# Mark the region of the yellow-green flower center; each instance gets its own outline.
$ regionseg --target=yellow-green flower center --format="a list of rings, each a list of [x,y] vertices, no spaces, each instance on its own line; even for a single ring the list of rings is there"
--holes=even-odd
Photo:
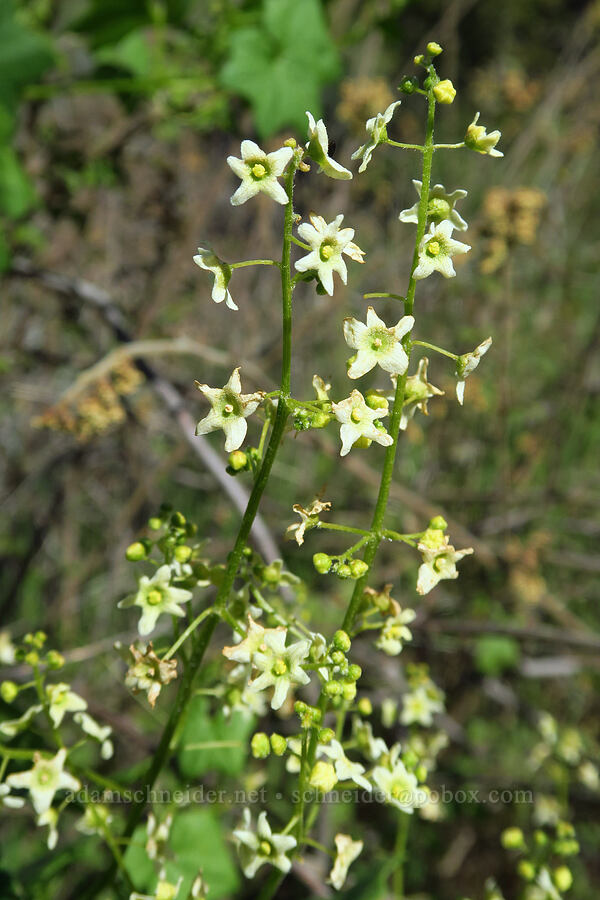
[[[272,673],[277,676],[285,675],[288,670],[287,662],[282,658],[277,658],[272,667]]]
[[[257,180],[261,180],[267,174],[267,170],[265,166],[261,163],[255,163],[251,168],[251,173],[253,177]]]
[[[271,845],[268,841],[262,840],[259,845],[259,851],[260,855],[265,856],[270,856],[272,851]]]
[[[151,605],[157,605],[161,603],[163,599],[163,594],[160,589],[154,588],[148,592],[147,598],[147,602]]]
[[[427,253],[429,256],[436,257],[440,254],[442,248],[438,240],[431,240],[427,245]]]
[[[360,409],[355,407],[352,411],[350,418],[353,423],[358,424],[360,423],[362,418]]]
[[[325,262],[329,260],[333,255],[335,251],[334,245],[330,243],[323,243],[320,248],[320,255],[321,259]]]
[[[53,777],[53,770],[48,767],[41,767],[37,773],[37,780],[39,785],[43,786],[47,786],[52,781]]]

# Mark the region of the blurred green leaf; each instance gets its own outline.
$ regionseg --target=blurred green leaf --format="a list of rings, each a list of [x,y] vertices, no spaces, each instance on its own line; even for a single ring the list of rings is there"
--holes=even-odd
[[[132,31],[111,47],[103,47],[96,52],[96,58],[98,62],[123,68],[135,75],[141,77],[150,75],[152,67],[152,56],[146,29],[140,28]]]
[[[10,218],[18,218],[28,211],[35,202],[35,191],[28,177],[24,171],[16,154],[10,146],[0,146],[0,211]]]
[[[317,117],[321,114],[321,93],[323,85],[334,80],[339,74],[339,59],[337,50],[328,31],[320,0],[264,0],[261,27],[245,28],[233,33],[230,42],[230,56],[221,73],[222,82],[228,88],[246,98],[252,107],[258,132],[265,137],[287,125],[305,131],[307,109]]]
[[[475,662],[479,671],[486,675],[496,676],[500,674],[506,669],[513,667],[518,661],[520,657],[520,648],[518,642],[508,636],[494,635],[487,635],[476,640],[474,652]]]
[[[0,5],[0,104],[13,110],[16,105],[19,89],[23,86],[39,79],[42,74],[53,62],[52,44],[47,38],[24,26],[15,17],[15,8],[13,0],[1,0]]]
[[[207,700],[196,697],[191,704],[182,734],[178,759],[183,774],[188,777],[196,777],[209,770],[225,772],[232,776],[239,774],[243,769],[248,753],[249,737],[254,725],[254,720],[245,716],[239,712],[235,712],[227,718],[221,710],[213,716],[209,716]],[[182,749],[187,746],[222,741],[238,741],[240,746],[209,749]]]

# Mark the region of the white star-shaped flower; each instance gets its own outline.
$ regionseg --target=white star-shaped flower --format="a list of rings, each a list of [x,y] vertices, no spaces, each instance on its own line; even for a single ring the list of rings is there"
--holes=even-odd
[[[380,113],[366,121],[366,130],[369,137],[369,140],[352,154],[352,160],[362,158],[362,162],[359,168],[359,173],[364,172],[370,161],[374,150],[379,144],[384,143],[387,139],[387,125],[391,120],[396,107],[400,105],[401,101],[395,101],[388,106],[384,113]]]
[[[277,202],[283,205],[287,204],[289,199],[286,191],[277,179],[282,175],[293,155],[293,150],[289,147],[283,147],[274,152],[267,154],[255,143],[249,140],[244,140],[241,144],[241,160],[231,155],[227,159],[227,163],[242,182],[231,198],[231,204],[235,206],[242,204],[261,191]]]
[[[322,217],[311,213],[309,217],[312,224],[302,223],[298,228],[299,236],[311,246],[311,252],[297,261],[294,267],[301,272],[315,271],[326,292],[331,296],[334,290],[333,272],[337,272],[343,283],[347,284],[347,267],[342,255],[345,254],[357,262],[363,263],[363,252],[352,240],[354,236],[354,228],[340,228],[344,215],[338,215],[333,222],[329,223]]]
[[[251,662],[255,653],[264,646],[264,639],[267,632],[285,633],[286,629],[282,626],[272,629],[266,629],[259,623],[255,622],[251,615],[248,615],[248,624],[245,638],[235,645],[224,647],[222,652],[224,656],[231,660],[239,663],[246,664]]]
[[[233,371],[225,386],[221,388],[212,388],[205,384],[196,383],[197,388],[206,396],[210,403],[212,408],[209,414],[197,424],[195,435],[204,435],[219,429],[223,430],[226,438],[225,445],[226,452],[231,452],[238,449],[244,441],[247,431],[247,425],[246,418],[255,411],[264,398],[264,393],[260,391],[245,395],[241,393],[240,367]]]
[[[49,684],[46,687],[46,693],[49,704],[49,713],[55,727],[58,728],[67,712],[78,712],[87,708],[87,702],[78,695],[70,690],[70,685],[63,683]]]
[[[353,841],[349,835],[340,833],[335,836],[335,843],[337,851],[335,861],[328,880],[336,890],[340,890],[344,885],[347,875],[349,867],[362,851],[363,845],[362,841]]]
[[[433,723],[433,715],[443,711],[443,703],[440,697],[429,691],[423,686],[419,686],[412,692],[403,696],[403,709],[400,718],[401,724],[408,725],[416,723],[429,728]]]
[[[317,123],[309,111],[305,111],[308,118],[308,142],[306,145],[306,152],[320,167],[320,171],[332,178],[340,180],[348,180],[353,178],[352,173],[329,156],[329,141],[326,126],[321,118]]]
[[[361,392],[355,389],[349,397],[342,401],[332,404],[332,410],[341,425],[340,436],[342,443],[340,456],[346,456],[356,441],[363,439],[376,442],[383,446],[390,446],[393,442],[392,437],[383,429],[376,426],[374,421],[388,414],[388,409],[372,409],[368,407]]]
[[[458,189],[449,194],[442,184],[436,184],[429,192],[429,198],[427,210],[427,217],[429,222],[439,223],[445,220],[450,220],[456,229],[462,231],[467,230],[468,225],[455,208],[456,201],[467,196],[467,190]],[[401,211],[399,215],[400,222],[418,224],[418,215],[422,186],[422,181],[413,179],[413,184],[420,199],[412,207]]]
[[[417,590],[418,594],[425,595],[443,579],[453,580],[459,577],[456,563],[466,556],[474,553],[473,548],[467,548],[458,551],[450,544],[449,537],[443,533],[443,529],[433,528],[428,528],[422,536],[417,546],[423,557],[423,562],[418,571]]]
[[[42,705],[37,704],[28,708],[19,718],[11,720],[6,720],[0,723],[0,733],[11,739],[26,728],[34,717],[43,709]]]
[[[465,138],[465,145],[470,149],[485,155],[489,155],[493,157],[503,157],[503,153],[495,149],[495,147],[501,136],[501,132],[496,130],[488,134],[485,126],[477,124],[480,115],[479,111],[474,118],[473,122],[468,126]]]
[[[492,338],[488,337],[470,353],[464,354],[457,359],[456,374],[458,380],[456,386],[456,393],[459,404],[463,405],[464,399],[465,380],[477,367],[482,357],[489,349],[492,343]]]
[[[375,786],[384,794],[385,801],[395,806],[403,812],[412,814],[413,809],[423,806],[427,801],[426,792],[419,788],[416,776],[408,771],[399,756],[400,747],[397,743],[391,750],[388,766],[378,766],[373,770],[372,777]]]
[[[294,538],[300,547],[304,542],[304,535],[306,530],[316,527],[319,521],[319,517],[320,513],[331,509],[331,503],[326,501],[322,501],[318,499],[313,500],[309,507],[306,509],[299,504],[294,504],[293,509],[301,518],[301,522],[290,525],[286,530],[286,535],[290,538]]]
[[[10,787],[24,788],[29,791],[34,809],[39,816],[46,812],[50,807],[55,794],[59,790],[64,789],[74,791],[79,790],[81,786],[80,782],[63,769],[66,757],[66,749],[61,748],[54,758],[49,759],[43,758],[38,752],[34,756],[34,767],[28,771],[10,774],[5,781]]]
[[[347,344],[358,351],[348,370],[348,375],[352,380],[361,377],[377,365],[391,374],[404,374],[408,366],[408,357],[401,343],[401,339],[412,329],[415,320],[413,316],[403,316],[395,326],[388,328],[383,320],[379,318],[372,306],[367,309],[366,324],[354,318],[349,317],[344,320],[344,336]]]
[[[291,861],[286,854],[296,846],[297,842],[293,835],[274,834],[268,822],[266,812],[261,812],[257,820],[256,833],[252,828],[252,821],[250,810],[246,808],[243,813],[243,826],[233,831],[233,835],[237,842],[240,861],[244,875],[248,878],[253,878],[258,870],[263,864],[267,863],[286,873],[291,869]]]
[[[451,236],[454,225],[449,219],[438,224],[432,223],[428,234],[424,237],[419,249],[418,264],[413,273],[414,279],[422,279],[429,276],[432,272],[437,271],[446,278],[454,277],[456,273],[452,261],[453,256],[467,253],[471,249],[470,246],[455,240]]]
[[[204,270],[212,272],[214,276],[214,281],[211,296],[215,303],[221,303],[224,299],[228,307],[233,310],[239,310],[231,296],[228,286],[232,273],[231,267],[216,256],[212,250],[198,247],[198,253],[193,258],[194,263]]]
[[[399,610],[394,616],[388,617],[385,622],[375,646],[388,655],[395,656],[399,654],[402,650],[405,642],[412,640],[412,634],[407,625],[415,619],[417,613],[412,609]]]
[[[250,682],[249,687],[253,692],[260,692],[272,686],[274,691],[270,707],[275,710],[282,706],[292,685],[306,685],[311,680],[301,664],[307,659],[311,641],[300,640],[286,647],[287,628],[265,629],[261,646],[252,656],[252,664],[261,673]]]
[[[126,598],[118,604],[118,608],[127,608],[135,605],[142,609],[142,615],[138,624],[138,632],[143,636],[152,632],[160,615],[168,613],[182,618],[185,614],[179,604],[189,601],[193,596],[190,591],[172,586],[170,582],[172,574],[170,566],[166,564],[157,569],[152,578],[142,576],[139,583],[137,594]]]
[[[334,739],[329,744],[320,746],[320,751],[333,761],[337,777],[339,781],[352,781],[364,789],[370,791],[372,787],[368,780],[363,776],[365,768],[362,764],[353,762],[347,758],[340,742]]]

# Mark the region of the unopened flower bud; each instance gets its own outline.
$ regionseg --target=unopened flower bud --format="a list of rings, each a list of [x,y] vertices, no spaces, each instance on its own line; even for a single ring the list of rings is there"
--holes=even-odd
[[[347,677],[350,682],[355,682],[359,680],[362,675],[362,669],[358,664],[354,663],[348,667]]]
[[[33,666],[37,665],[39,662],[39,655],[35,649],[26,653],[24,660],[28,665]]]
[[[407,769],[412,770],[419,764],[419,758],[415,751],[410,748],[403,753],[402,758],[403,762]]]
[[[129,545],[126,551],[125,556],[128,561],[139,561],[147,558],[146,547],[139,540]]]
[[[413,94],[417,89],[419,85],[418,79],[414,76],[403,76],[403,77],[398,88],[400,91],[406,94]]]
[[[517,869],[519,874],[523,879],[527,881],[531,881],[535,878],[536,870],[534,864],[529,860],[521,860],[518,864]]]
[[[59,652],[55,650],[50,650],[46,656],[46,663],[50,669],[54,670],[58,670],[63,667],[65,663],[65,659],[63,655]]]
[[[523,831],[517,827],[509,827],[502,832],[501,839],[502,846],[507,849],[522,849],[525,845]]]
[[[338,781],[334,766],[330,762],[318,761],[314,766],[311,772],[309,780],[310,785],[323,792],[326,793],[332,790]]]
[[[433,87],[433,93],[438,103],[445,104],[450,104],[453,102],[456,95],[456,91],[452,83],[449,79],[446,79],[441,81]]]
[[[186,545],[180,545],[175,548],[174,555],[176,560],[181,563],[187,563],[190,559],[193,553],[192,548]]]
[[[353,578],[359,578],[366,574],[369,570],[368,564],[362,560],[356,559],[351,561],[350,566],[351,574]]]
[[[183,528],[186,524],[186,519],[184,515],[180,512],[175,511],[172,515],[170,524],[176,528]]]
[[[343,563],[337,567],[336,574],[341,578],[348,578],[352,577],[352,571],[349,564]]]
[[[324,553],[316,553],[313,557],[313,563],[314,567],[319,574],[326,574],[330,571],[331,567],[332,561],[330,556]]]
[[[333,697],[338,695],[342,693],[342,685],[339,681],[333,680],[325,683],[323,690],[326,696]]]
[[[285,140],[283,145],[286,147],[290,147],[291,149],[295,149],[297,145],[295,138],[291,137]]]
[[[335,649],[347,653],[351,647],[351,640],[346,631],[340,629],[335,632],[332,640],[332,644]]]
[[[428,56],[435,57],[439,55],[443,52],[443,48],[436,42],[431,41],[427,45],[426,49]]]
[[[318,737],[318,742],[321,744],[329,744],[333,740],[335,736],[335,732],[330,728],[324,728],[319,730]]]
[[[150,529],[154,530],[158,530],[162,527],[163,523],[162,519],[158,517],[151,517],[148,521],[148,525]]]
[[[420,65],[424,64],[425,58],[423,54],[419,54],[414,57],[414,64],[416,65]]]
[[[537,846],[542,847],[547,846],[549,839],[545,832],[539,830],[535,830],[533,837],[535,842]]]
[[[362,697],[358,702],[358,712],[363,716],[370,716],[373,711],[373,707],[370,699],[366,697]]]
[[[420,783],[424,783],[426,781],[428,773],[427,767],[423,764],[421,764],[416,767],[414,771],[415,775]]]
[[[447,523],[443,516],[439,515],[430,520],[428,528],[438,530],[444,531],[447,527]]]
[[[279,566],[271,564],[267,566],[263,569],[261,574],[264,582],[268,584],[274,585],[279,583],[281,574]]]
[[[251,750],[253,757],[259,759],[268,757],[271,749],[268,736],[263,732],[258,732],[253,735],[251,742]]]
[[[356,696],[357,690],[355,682],[345,682],[342,687],[342,696],[345,701],[349,702],[353,700]]]
[[[566,866],[560,866],[553,871],[553,879],[556,886],[561,892],[565,892],[569,890],[573,883],[573,877],[570,869]]]
[[[15,700],[19,692],[19,687],[14,681],[4,681],[0,686],[0,696],[5,703],[10,704]]]
[[[375,390],[370,390],[365,395],[365,401],[367,406],[372,409],[388,409],[389,405],[388,401],[385,397],[381,395]]]
[[[277,733],[273,733],[270,738],[270,742],[272,750],[276,756],[282,756],[285,752],[287,748],[287,742],[285,738],[281,735]]]
[[[344,653],[340,650],[334,650],[331,655],[331,659],[334,664],[341,667],[346,660]]]
[[[243,451],[238,449],[230,453],[228,461],[230,468],[235,472],[242,471],[248,467],[248,455]]]

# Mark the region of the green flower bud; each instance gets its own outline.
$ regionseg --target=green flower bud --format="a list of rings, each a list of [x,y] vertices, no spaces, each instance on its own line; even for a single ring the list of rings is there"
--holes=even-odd
[[[369,390],[365,395],[365,402],[368,407],[372,409],[388,409],[389,405],[388,401],[385,396],[383,396],[375,390]]]
[[[180,545],[175,548],[174,555],[176,560],[181,563],[187,563],[190,559],[193,553],[192,548],[186,545]]]
[[[148,521],[148,527],[153,530],[159,530],[163,527],[163,522],[161,518],[157,517],[151,517]]]
[[[14,681],[4,681],[0,686],[0,696],[5,703],[10,704],[15,700],[19,692],[19,687]]]
[[[247,469],[249,460],[247,454],[243,451],[238,449],[230,453],[228,462],[230,467],[234,472],[238,472]]]
[[[416,767],[414,771],[417,778],[420,783],[424,783],[426,781],[428,773],[427,767],[423,764],[421,764]]]
[[[325,745],[330,743],[335,737],[335,732],[330,728],[321,728],[318,734],[318,742]]]
[[[443,48],[436,42],[428,42],[426,49],[427,54],[432,57],[435,57],[439,55],[443,52]]]
[[[425,57],[423,54],[419,54],[414,57],[414,64],[417,65],[423,65],[425,61]]]
[[[397,89],[404,93],[409,95],[414,93],[418,89],[419,85],[418,79],[414,76],[403,76],[399,85]]]
[[[138,562],[142,559],[146,559],[147,554],[144,546],[141,541],[134,541],[134,543],[129,545],[129,546],[125,552],[125,559],[127,559],[131,562]]]
[[[340,666],[345,662],[345,657],[344,653],[340,650],[334,650],[331,655],[331,660],[335,665]]]
[[[184,515],[179,512],[174,512],[171,517],[170,523],[172,527],[178,528],[183,528],[186,524],[186,519]]]
[[[271,749],[268,736],[263,732],[258,732],[253,735],[251,742],[251,750],[253,757],[259,759],[268,757]]]
[[[429,529],[440,530],[445,531],[447,527],[447,522],[440,514],[430,520],[428,527]]]
[[[575,829],[571,823],[564,821],[559,821],[556,826],[556,833],[558,838],[574,837],[575,833]]]
[[[535,878],[536,872],[534,864],[529,860],[522,860],[518,863],[517,870],[519,874],[523,879],[527,881],[531,881]]]
[[[355,682],[345,682],[342,687],[342,696],[344,700],[349,702],[353,700],[356,696],[357,690]]]
[[[351,560],[350,567],[352,577],[357,579],[361,577],[366,574],[369,570],[368,564],[364,561],[359,559]]]
[[[291,137],[284,141],[284,146],[289,147],[292,149],[295,149],[297,145],[295,138]]]
[[[362,674],[362,668],[357,664],[351,664],[348,669],[347,677],[351,682],[355,682],[359,680]]]
[[[318,761],[314,766],[310,774],[309,782],[311,786],[325,793],[331,791],[335,786],[338,781],[334,766],[331,763],[323,761]]]
[[[450,104],[453,102],[456,95],[456,91],[452,83],[449,79],[444,79],[433,87],[433,93],[438,103],[443,104]]]
[[[32,650],[25,654],[24,660],[28,665],[32,666],[36,666],[40,660],[39,655],[36,650]]]
[[[287,742],[285,738],[281,735],[277,733],[273,733],[270,738],[271,749],[272,749],[276,756],[282,756],[285,752],[287,748]]]
[[[553,846],[554,851],[557,855],[564,856],[569,856],[578,855],[580,848],[579,843],[573,839],[562,839],[555,842]]]
[[[343,686],[340,682],[335,680],[332,680],[325,683],[323,690],[326,696],[331,697],[337,696],[342,693]]]
[[[351,640],[346,631],[340,629],[335,632],[332,640],[332,644],[335,649],[346,653],[351,649]]]
[[[65,663],[65,659],[62,654],[55,650],[50,650],[46,656],[46,663],[50,669],[54,670],[58,670],[63,667]]]
[[[331,557],[324,553],[316,553],[313,557],[313,563],[314,567],[319,574],[326,574],[330,571],[332,563]]]
[[[509,827],[502,832],[501,839],[502,846],[507,849],[523,849],[525,846],[523,831],[517,827]]]
[[[561,892],[565,892],[569,890],[573,883],[573,877],[570,869],[566,866],[560,866],[555,869],[553,873],[553,880],[557,887]]]
[[[341,578],[348,578],[352,576],[352,570],[348,564],[342,563],[337,567],[336,574]]]
[[[547,845],[549,840],[548,836],[544,832],[540,830],[536,830],[533,835],[534,840],[535,844],[539,847],[543,847]]]
[[[402,759],[407,769],[412,770],[419,764],[419,758],[415,751],[411,749],[407,749],[402,755]]]
[[[361,715],[366,717],[371,715],[373,711],[373,707],[370,699],[366,697],[362,697],[358,702],[358,711]]]

